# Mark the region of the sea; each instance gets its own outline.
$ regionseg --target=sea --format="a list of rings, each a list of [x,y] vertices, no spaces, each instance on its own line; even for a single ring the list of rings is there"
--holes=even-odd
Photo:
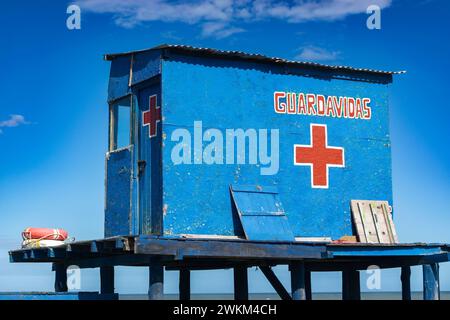
[[[361,292],[361,300],[401,300],[401,292]],[[191,300],[233,300],[233,294],[191,294]],[[313,293],[312,298],[314,300],[341,300],[342,296],[341,293]],[[249,300],[280,300],[279,296],[274,293],[254,293],[249,295]],[[144,294],[124,294],[119,296],[119,300],[148,300],[148,296]],[[412,300],[423,300],[423,292],[412,292]],[[178,294],[165,294],[163,299],[170,300],[178,300]],[[450,300],[450,291],[441,292],[441,300]]]

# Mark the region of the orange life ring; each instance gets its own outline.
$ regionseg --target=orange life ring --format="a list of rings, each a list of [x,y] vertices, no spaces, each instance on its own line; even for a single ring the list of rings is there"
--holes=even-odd
[[[24,240],[30,239],[49,240],[58,240],[62,241],[67,239],[68,237],[68,232],[62,229],[39,228],[28,227],[30,228],[26,228],[22,233],[22,236]]]

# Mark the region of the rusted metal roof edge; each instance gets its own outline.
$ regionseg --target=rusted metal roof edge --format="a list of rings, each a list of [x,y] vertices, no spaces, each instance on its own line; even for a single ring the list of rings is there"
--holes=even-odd
[[[337,71],[346,71],[368,73],[386,75],[403,74],[407,71],[387,71],[364,68],[359,68],[347,66],[333,65],[302,61],[291,60],[275,57],[271,57],[259,54],[254,54],[237,51],[230,51],[207,48],[196,47],[184,45],[178,45],[164,44],[152,48],[140,50],[121,53],[107,54],[103,55],[105,60],[110,61],[118,57],[144,52],[168,49],[183,52],[187,52],[193,54],[197,54],[232,58],[242,60],[246,60],[269,63],[312,68],[325,69]]]

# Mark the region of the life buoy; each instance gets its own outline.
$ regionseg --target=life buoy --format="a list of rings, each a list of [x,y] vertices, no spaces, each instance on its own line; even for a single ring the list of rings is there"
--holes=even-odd
[[[68,232],[62,229],[39,228],[34,228],[30,227],[25,229],[22,233],[22,238],[25,240],[35,239],[40,240],[56,240],[63,241],[67,239],[68,237]]]
[[[31,239],[27,239],[22,242],[22,248],[34,248],[51,247],[55,247],[60,246],[65,244],[65,242],[60,240],[47,240]]]

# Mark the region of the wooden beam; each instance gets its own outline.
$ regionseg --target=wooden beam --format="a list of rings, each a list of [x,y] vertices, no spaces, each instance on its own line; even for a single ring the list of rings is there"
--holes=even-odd
[[[429,264],[423,265],[423,300],[440,300],[439,276],[439,264],[435,263],[433,264]]]
[[[101,294],[113,294],[115,289],[114,276],[114,267],[112,266],[102,266],[104,267],[100,267],[100,273],[101,291],[100,289]]]
[[[296,261],[298,262],[293,262],[290,264],[291,280],[292,299],[295,300],[306,300],[306,295],[305,272],[305,267],[304,262],[300,261]]]
[[[240,301],[244,300],[248,300],[249,297],[248,292],[248,276],[247,267],[243,267],[239,266],[234,268],[234,296],[235,300],[239,300]]]
[[[179,288],[179,299],[182,300],[187,301],[185,300],[190,300],[190,270],[185,268],[181,268],[183,269],[180,269]]]
[[[360,275],[358,270],[352,269],[346,269],[342,271],[342,296],[343,300],[359,300],[361,299],[360,292]]]
[[[152,264],[149,268],[149,289],[148,293],[150,301],[151,300],[162,300],[163,298],[164,293],[163,289],[164,277],[164,267],[161,265],[156,264]]]
[[[261,266],[259,267],[269,282],[275,290],[282,300],[292,300],[292,298],[289,293],[277,277],[271,268],[267,266]]]
[[[284,259],[288,260],[297,259],[307,259],[305,258],[320,259],[325,258],[327,253],[325,245],[318,245],[291,243],[280,243],[260,242],[244,240],[215,240],[211,239],[205,240],[179,239],[166,239],[142,236],[136,239],[135,249],[135,253],[140,254],[175,256],[180,260],[186,257],[205,257],[223,258],[280,259]]]
[[[67,282],[67,266],[63,264],[56,263],[53,265],[53,269],[55,272],[55,285],[54,283],[55,292],[66,292],[68,291]]]
[[[411,271],[411,267],[409,266],[403,266],[401,269],[401,273],[402,293],[402,300],[411,300],[411,288],[410,283]]]

